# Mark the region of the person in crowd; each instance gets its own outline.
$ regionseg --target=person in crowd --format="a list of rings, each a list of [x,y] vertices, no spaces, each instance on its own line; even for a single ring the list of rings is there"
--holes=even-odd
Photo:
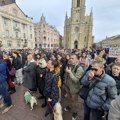
[[[78,107],[77,102],[78,104],[78,98],[80,89],[80,85],[79,80],[83,74],[84,72],[83,68],[79,65],[79,60],[77,55],[76,54],[72,54],[70,57],[70,61],[71,65],[67,66],[66,69],[65,76],[64,87],[69,99],[68,104],[64,110],[66,111],[70,111],[68,110],[72,109],[72,119],[76,120],[78,111]]]
[[[120,57],[114,58],[109,58],[108,56],[105,66],[105,71],[108,72],[111,70],[113,64],[118,63],[120,63]]]
[[[117,92],[119,96],[120,92],[120,63],[115,63],[112,65],[112,69],[109,71],[107,71],[107,74],[111,76],[113,79],[114,77],[115,82],[116,80]]]
[[[46,99],[46,103],[44,104],[47,104],[47,111],[45,112],[45,116],[46,116],[51,113],[53,112],[53,108],[56,103],[58,102],[59,98],[59,94],[58,83],[58,79],[60,72],[60,70],[58,62],[56,60],[52,60],[52,59],[48,61],[47,65],[48,71],[46,72],[45,79],[45,85],[44,94]]]
[[[36,64],[33,58],[33,55],[31,54],[30,53],[27,57],[27,61],[24,67],[23,68],[23,83],[24,87],[28,89],[33,92],[36,91],[37,87],[36,89]]]
[[[93,86],[90,90],[89,91],[87,97],[84,101],[84,120],[90,120],[90,114],[92,115],[91,118],[91,120],[101,120],[103,115],[103,111],[107,111],[109,110],[111,101],[116,98],[117,94],[116,82],[115,81],[113,78],[106,74],[105,75],[104,66],[102,62],[94,61],[92,64],[91,68],[82,79],[81,82],[82,85],[90,87],[91,86]],[[94,84],[95,84],[94,87],[93,85]],[[96,81],[96,84],[95,83]]]
[[[88,56],[86,52],[83,52],[82,55],[79,60],[80,62],[80,64],[85,71],[88,67],[89,65],[89,60]]]
[[[38,60],[38,63],[36,71],[36,75],[37,79],[36,77],[37,81],[37,85],[39,90],[39,93],[42,95],[37,98],[39,99],[45,99],[45,97],[43,93],[45,86],[45,78],[47,67],[47,63],[43,57],[42,59]],[[44,105],[41,106],[44,107]]]
[[[120,94],[116,99],[111,102],[111,104],[108,116],[108,120],[120,120]]]
[[[66,67],[65,59],[62,54],[58,53],[60,54],[57,54],[57,58],[60,66],[60,75],[62,82],[63,85],[64,74],[65,72],[65,65]]]
[[[13,105],[12,106],[12,101],[10,96],[7,90],[6,85],[6,81],[7,77],[6,70],[7,69],[6,62],[3,61],[3,56],[0,55],[0,95],[1,95],[3,99],[3,103],[1,104],[0,105],[0,109],[4,107],[5,107],[3,111],[2,110],[2,114],[6,113],[7,112],[11,109]]]
[[[16,76],[15,74],[16,79],[16,83],[17,85],[21,85],[23,82],[22,68],[22,63],[21,59],[18,54],[19,53],[15,52],[11,55],[13,55],[13,63],[12,64],[16,70]]]
[[[15,71],[13,75],[9,73],[11,72],[9,71],[11,71],[13,66],[12,65],[10,60],[7,54],[5,54],[3,55],[3,59],[7,64],[7,70],[6,68],[7,78],[8,90],[10,94],[12,94],[16,92],[15,85],[13,83],[15,75]]]

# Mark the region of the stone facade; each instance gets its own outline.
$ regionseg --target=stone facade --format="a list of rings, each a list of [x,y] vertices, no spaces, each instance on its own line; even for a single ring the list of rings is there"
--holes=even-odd
[[[16,49],[31,48],[31,49],[35,48],[35,44],[34,31],[34,24],[32,18],[31,18],[24,14],[22,10],[19,8],[17,4],[13,2],[14,3],[9,2],[11,3],[3,6],[0,6],[0,40],[2,43],[2,49]],[[13,0],[9,0],[11,1]]]
[[[58,48],[59,46],[59,40],[60,36],[59,38],[59,33],[56,28],[52,26],[47,23],[44,16],[42,14],[41,19],[39,23],[35,23],[34,25],[35,33],[35,44],[36,48]]]
[[[96,45],[99,49],[99,46],[101,48],[105,48],[116,47],[120,47],[120,35],[114,35],[116,36],[107,37],[103,40],[97,43]]]
[[[10,4],[15,3],[15,0],[0,0],[0,6],[2,6]]]
[[[71,17],[68,18],[67,13],[65,17],[64,30],[64,48],[68,48],[72,49],[77,48],[77,49],[88,48],[92,46],[93,42],[92,30],[93,28],[93,16],[92,9],[90,15],[85,16],[85,1],[87,0],[72,0]]]

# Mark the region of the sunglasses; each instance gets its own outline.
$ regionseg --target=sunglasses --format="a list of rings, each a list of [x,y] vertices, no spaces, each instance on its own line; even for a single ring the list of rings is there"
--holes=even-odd
[[[89,69],[93,71],[98,71],[98,69],[94,68]]]

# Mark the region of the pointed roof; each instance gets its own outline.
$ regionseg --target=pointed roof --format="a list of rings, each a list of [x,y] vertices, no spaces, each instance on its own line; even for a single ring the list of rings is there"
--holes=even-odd
[[[65,19],[67,20],[68,19],[67,12],[66,13]]]
[[[45,16],[44,18],[43,12],[41,18],[40,22],[45,22],[46,24]]]

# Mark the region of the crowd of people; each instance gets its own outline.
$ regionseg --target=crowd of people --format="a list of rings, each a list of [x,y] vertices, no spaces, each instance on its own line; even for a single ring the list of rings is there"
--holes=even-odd
[[[78,116],[78,112],[82,110],[79,109],[78,101],[81,93],[85,95],[86,94],[86,97],[81,97],[83,100],[84,116],[84,120],[103,120],[101,119],[110,120],[120,120],[120,108],[119,110],[120,102],[120,95],[119,97],[120,91],[120,56],[114,58],[110,58],[108,52],[109,54],[109,49],[93,50],[95,49],[86,49],[80,50],[76,49],[72,50],[62,49],[57,49],[53,50],[47,49],[38,49],[32,50],[28,49],[28,50],[1,51],[0,52],[0,98],[3,98],[3,102],[0,107],[6,106],[2,112],[3,114],[10,110],[13,105],[12,100],[10,95],[16,92],[15,86],[18,85],[18,86],[22,85],[28,90],[32,93],[38,91],[40,95],[37,99],[44,99],[44,103],[40,107],[47,107],[45,114],[46,118],[50,113],[52,115],[55,104],[62,101],[62,97],[67,97],[68,101],[63,111],[72,111],[72,120],[77,120]],[[82,90],[83,88],[87,90],[87,94]]]

